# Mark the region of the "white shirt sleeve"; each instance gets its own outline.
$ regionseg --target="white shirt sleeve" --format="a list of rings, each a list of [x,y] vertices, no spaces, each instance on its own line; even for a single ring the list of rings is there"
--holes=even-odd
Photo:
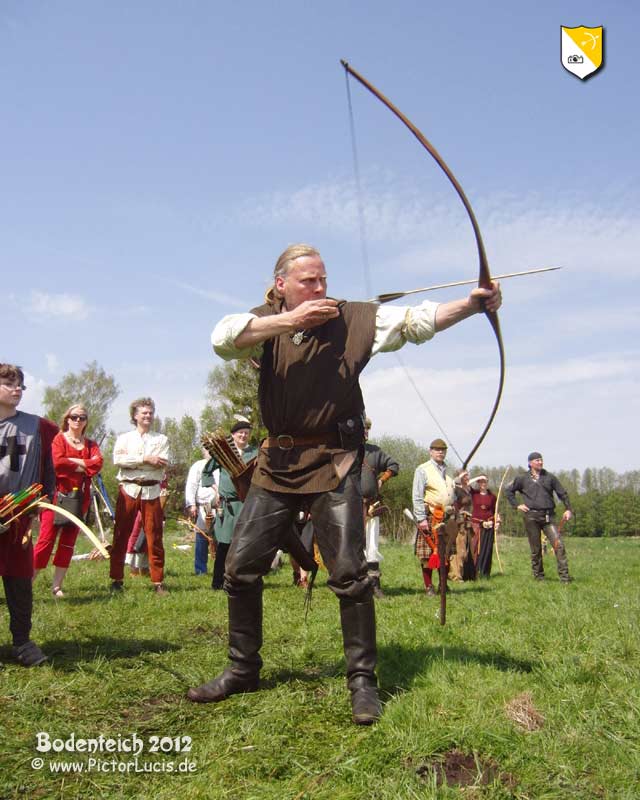
[[[431,339],[435,333],[435,321],[438,304],[427,300],[417,306],[400,306],[380,305],[377,310],[376,317],[376,331],[372,351],[372,355],[382,352],[390,352],[398,350],[408,342],[416,344],[421,344]]]
[[[168,438],[164,434],[159,435],[163,441],[158,442],[159,447],[158,448],[156,454],[161,458],[168,461],[170,460],[170,450]]]
[[[418,522],[424,521],[426,518],[425,504],[424,500],[425,490],[427,486],[427,477],[423,468],[419,466],[415,471],[412,490],[412,499],[414,516]]]
[[[244,330],[252,319],[258,318],[254,314],[248,313],[226,315],[215,327],[211,335],[211,343],[216,354],[224,360],[244,359],[254,356],[259,358],[262,353],[263,345],[260,343],[251,348],[239,349],[234,344],[236,339]]]
[[[195,462],[189,470],[185,486],[185,503],[186,507],[196,506],[196,494],[200,481],[202,471],[199,462]]]
[[[144,449],[142,439],[138,436],[131,436],[136,432],[129,432],[118,436],[115,444],[113,457],[114,465],[126,468],[135,468],[143,464],[144,454]]]
[[[431,301],[425,301],[417,306],[395,306],[379,305],[376,314],[376,327],[372,355],[382,352],[388,352],[399,350],[408,342],[419,344],[426,342],[435,335],[435,320],[438,304]],[[249,313],[226,315],[215,327],[211,336],[212,346],[217,355],[224,360],[245,359],[252,356],[260,358],[263,348],[262,342],[250,348],[240,349],[233,343],[256,315]]]

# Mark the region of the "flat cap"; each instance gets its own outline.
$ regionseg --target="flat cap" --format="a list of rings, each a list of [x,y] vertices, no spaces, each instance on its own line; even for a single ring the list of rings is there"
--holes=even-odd
[[[233,425],[231,429],[231,433],[234,433],[240,430],[245,429],[251,429],[251,424],[246,420],[240,420]]]

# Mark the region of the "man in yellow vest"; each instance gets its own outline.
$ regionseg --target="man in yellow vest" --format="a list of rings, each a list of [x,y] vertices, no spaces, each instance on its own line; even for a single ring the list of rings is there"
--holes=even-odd
[[[446,473],[446,463],[447,443],[441,439],[436,439],[430,443],[430,460],[418,466],[415,471],[412,492],[414,516],[418,524],[419,533],[417,534],[415,552],[421,564],[423,579],[427,595],[432,597],[436,594],[432,581],[432,572],[439,567],[436,538],[432,530],[433,521],[443,512],[442,522],[445,527],[440,528],[439,535],[445,535],[448,556],[457,533],[456,514],[454,506],[456,495],[455,481]]]

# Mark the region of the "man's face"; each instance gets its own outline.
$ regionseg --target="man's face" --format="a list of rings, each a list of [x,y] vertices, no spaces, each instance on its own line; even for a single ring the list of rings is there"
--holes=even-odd
[[[295,260],[286,276],[278,276],[275,280],[276,289],[284,298],[287,309],[292,310],[305,301],[322,299],[326,297],[327,279],[325,268],[322,259],[318,256],[303,256]]]
[[[14,380],[9,378],[0,378],[0,404],[12,408],[16,408],[22,399],[23,389],[22,383],[18,380]]]
[[[148,432],[153,422],[154,418],[154,409],[148,406],[139,406],[136,410],[134,417],[137,427]]]
[[[249,428],[243,428],[232,433],[234,441],[240,450],[244,450],[248,443],[250,436],[251,432]]]
[[[446,456],[447,451],[446,448],[430,448],[430,456],[433,461],[438,464],[444,463]]]
[[[543,459],[541,458],[537,458],[530,461],[530,467],[536,471],[540,471],[543,467]]]

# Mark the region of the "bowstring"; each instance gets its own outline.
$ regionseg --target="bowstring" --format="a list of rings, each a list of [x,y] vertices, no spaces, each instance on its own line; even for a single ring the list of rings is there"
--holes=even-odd
[[[373,297],[373,291],[367,242],[366,220],[360,171],[354,112],[350,84],[350,77],[348,72],[345,68],[345,75],[349,122],[355,186],[356,190],[356,200],[361,254],[367,295]],[[420,401],[447,443],[462,465],[465,461],[460,455],[431,409],[403,361],[398,353],[394,351],[394,356]]]
[[[345,69],[345,76],[350,130],[350,134],[356,192],[356,200],[359,230],[360,245],[366,290],[368,297],[373,295],[368,252],[364,204],[359,164],[357,140],[355,126],[355,120],[348,72]]]
[[[418,397],[450,448],[455,454],[462,465],[465,462],[453,444],[431,409],[420,389],[412,377],[407,367],[398,352],[393,353],[401,368],[402,368],[407,379],[412,386]]]

